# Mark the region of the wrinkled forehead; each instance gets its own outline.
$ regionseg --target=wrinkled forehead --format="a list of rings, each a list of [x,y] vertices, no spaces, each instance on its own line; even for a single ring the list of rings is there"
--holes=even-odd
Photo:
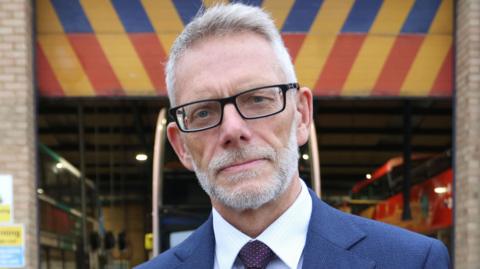
[[[175,71],[175,105],[203,99],[225,97],[253,87],[256,87],[284,82],[284,75],[270,41],[257,33],[249,32],[240,33],[217,36],[211,36],[198,41],[187,48],[177,60]]]

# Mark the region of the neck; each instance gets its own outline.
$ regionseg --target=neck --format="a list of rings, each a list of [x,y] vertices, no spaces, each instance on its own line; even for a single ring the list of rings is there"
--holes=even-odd
[[[258,236],[279,217],[292,205],[298,196],[301,190],[300,178],[296,175],[295,177],[285,191],[276,199],[267,203],[256,209],[249,209],[240,211],[225,206],[217,201],[212,201],[213,206],[225,220],[229,222],[234,227],[252,238],[256,238]]]

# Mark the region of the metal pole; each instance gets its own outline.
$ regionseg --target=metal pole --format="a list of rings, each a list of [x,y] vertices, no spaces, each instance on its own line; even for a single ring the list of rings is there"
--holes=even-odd
[[[114,171],[114,152],[113,154],[114,149],[113,144],[113,140],[111,140],[109,146],[109,152],[110,180],[109,184],[110,190],[110,197],[109,201],[110,203],[111,214],[113,214],[114,206],[114,194],[115,196],[114,187],[114,176],[115,178]],[[110,126],[110,135],[113,135],[113,128],[114,127]]]
[[[160,215],[160,211],[163,205],[163,198],[162,194],[163,190],[163,172],[164,154],[166,139],[166,109],[162,108],[159,113],[157,120],[154,147],[152,189],[152,219],[153,251],[153,256],[158,255],[161,251],[161,244]]]
[[[403,115],[404,131],[404,135],[403,148],[404,148],[403,155],[403,172],[404,176],[403,185],[403,205],[402,220],[411,220],[412,218],[411,214],[410,201],[411,172],[411,159],[412,149],[411,142],[412,132],[411,109],[411,103],[408,99],[404,103],[404,111]]]
[[[88,268],[88,263],[86,259],[88,257],[89,249],[87,231],[87,221],[86,198],[86,189],[85,166],[85,152],[84,129],[84,123],[83,106],[80,104],[78,107],[78,120],[79,142],[80,164],[81,195],[81,208],[82,216],[81,220],[82,234],[81,258],[80,262],[81,268]]]
[[[320,199],[321,197],[321,183],[320,166],[319,151],[317,139],[317,135],[314,121],[313,120],[310,126],[310,138],[308,144],[309,151],[311,158],[310,157],[311,163],[311,169],[312,187],[315,192]]]

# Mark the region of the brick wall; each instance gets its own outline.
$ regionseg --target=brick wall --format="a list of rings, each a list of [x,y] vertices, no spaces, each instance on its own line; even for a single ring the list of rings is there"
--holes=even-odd
[[[26,268],[38,268],[37,212],[36,183],[35,118],[33,82],[32,33],[32,6],[30,1],[24,0],[0,0],[0,174],[9,174],[13,176],[14,188],[14,223],[25,224],[25,240],[26,248],[25,252]]]
[[[480,260],[480,1],[476,0],[457,0],[456,31],[456,122],[455,128],[456,132],[455,141],[456,145],[455,198],[455,268],[461,269],[466,268],[479,268]]]

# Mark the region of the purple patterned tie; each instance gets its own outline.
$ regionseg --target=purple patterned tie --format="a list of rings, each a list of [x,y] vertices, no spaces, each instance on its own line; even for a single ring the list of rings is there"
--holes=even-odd
[[[238,255],[240,259],[244,265],[246,269],[264,269],[267,265],[272,259],[275,255],[271,249],[261,241],[256,240],[247,243],[243,246]]]

